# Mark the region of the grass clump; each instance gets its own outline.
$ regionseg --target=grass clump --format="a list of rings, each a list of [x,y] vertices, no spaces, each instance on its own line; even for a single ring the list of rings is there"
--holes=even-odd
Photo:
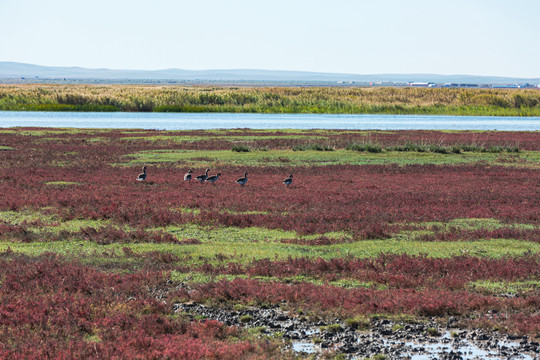
[[[321,332],[324,331],[326,331],[330,333],[337,333],[343,331],[343,327],[339,324],[330,324],[332,325],[322,326],[319,328]]]
[[[258,326],[260,327],[256,327],[248,329],[248,333],[255,335],[266,334],[268,334],[268,330],[267,328],[263,326]]]
[[[231,151],[236,152],[250,152],[251,150],[252,149],[248,146],[244,145],[234,145],[231,149]]]
[[[357,316],[353,318],[349,318],[345,320],[345,324],[349,327],[356,330],[365,330],[369,328],[370,326],[370,320],[367,318],[363,316]]]
[[[381,145],[374,143],[351,143],[353,144],[349,144],[346,148],[346,150],[350,150],[362,152],[379,153],[381,153],[383,149]]]
[[[244,315],[239,318],[240,322],[245,323],[251,322],[253,319],[253,317],[249,315]]]

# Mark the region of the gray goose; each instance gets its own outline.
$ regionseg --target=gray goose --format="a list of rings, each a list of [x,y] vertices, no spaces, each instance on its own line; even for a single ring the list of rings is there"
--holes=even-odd
[[[248,179],[247,176],[247,172],[245,172],[244,175],[244,177],[242,177],[236,180],[235,182],[241,185],[242,186],[243,186],[247,183]]]
[[[184,181],[186,181],[190,182],[192,178],[192,171],[190,168],[187,173],[184,176]]]
[[[291,174],[290,173],[289,177],[284,180],[283,183],[284,184],[288,187],[292,184],[293,180],[293,175]]]
[[[147,176],[146,169],[148,167],[144,166],[143,168],[143,172],[138,175],[136,179],[138,181],[145,181]]]
[[[205,181],[207,182],[211,182],[214,186],[215,184],[215,182],[219,180],[219,178],[221,175],[221,173],[217,173],[217,175],[212,175],[214,176],[207,177]]]
[[[208,178],[208,174],[210,170],[210,169],[207,168],[205,172],[205,174],[200,175],[196,177],[196,180],[202,183]]]

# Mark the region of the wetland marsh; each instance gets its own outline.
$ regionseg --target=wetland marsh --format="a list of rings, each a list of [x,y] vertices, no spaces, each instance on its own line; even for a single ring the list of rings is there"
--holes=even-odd
[[[72,357],[273,358],[402,358],[401,349],[409,351],[408,356],[443,356],[454,349],[474,347],[498,357],[537,358],[540,333],[540,132],[462,131],[254,130],[247,129],[176,131],[109,129],[7,128],[0,130],[0,263],[0,356],[5,357]],[[213,184],[182,181],[184,173],[191,168],[196,176],[208,168],[223,175]],[[143,165],[148,167],[148,179],[142,183],[135,180]],[[249,180],[244,188],[233,182],[247,171]],[[287,188],[281,182],[292,172],[295,181]],[[503,340],[516,350],[505,350],[493,344]],[[441,343],[440,349],[425,344]],[[316,349],[308,353],[294,350]]]

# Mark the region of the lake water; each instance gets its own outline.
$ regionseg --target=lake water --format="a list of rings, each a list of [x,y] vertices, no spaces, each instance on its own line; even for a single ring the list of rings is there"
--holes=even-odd
[[[284,129],[288,128],[303,129],[398,130],[413,130],[417,129],[434,130],[489,130],[522,131],[540,130],[540,117],[512,117],[448,116],[420,115],[377,115],[369,114],[347,115],[311,114],[256,114],[216,113],[131,113],[111,112],[107,113],[87,112],[34,112],[0,111],[0,127],[59,127],[82,128],[125,128],[171,130],[250,128],[255,129]]]

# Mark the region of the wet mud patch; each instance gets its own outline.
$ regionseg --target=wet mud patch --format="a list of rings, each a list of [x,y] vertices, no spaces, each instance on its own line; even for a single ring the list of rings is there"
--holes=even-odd
[[[382,355],[386,359],[409,359],[420,360],[443,359],[455,360],[484,359],[516,359],[537,360],[540,355],[540,344],[525,337],[519,337],[480,330],[466,330],[453,328],[458,319],[450,318],[446,326],[441,326],[432,319],[424,323],[403,323],[387,319],[373,318],[365,329],[359,331],[354,325],[339,321],[333,322],[318,321],[314,322],[281,309],[278,305],[270,308],[249,308],[241,310],[208,307],[197,303],[176,303],[174,307],[175,312],[184,314],[190,317],[217,320],[231,326],[238,326],[246,328],[259,328],[264,334],[280,334],[288,347],[300,354],[316,354],[328,351],[344,354],[347,359],[362,359]]]

